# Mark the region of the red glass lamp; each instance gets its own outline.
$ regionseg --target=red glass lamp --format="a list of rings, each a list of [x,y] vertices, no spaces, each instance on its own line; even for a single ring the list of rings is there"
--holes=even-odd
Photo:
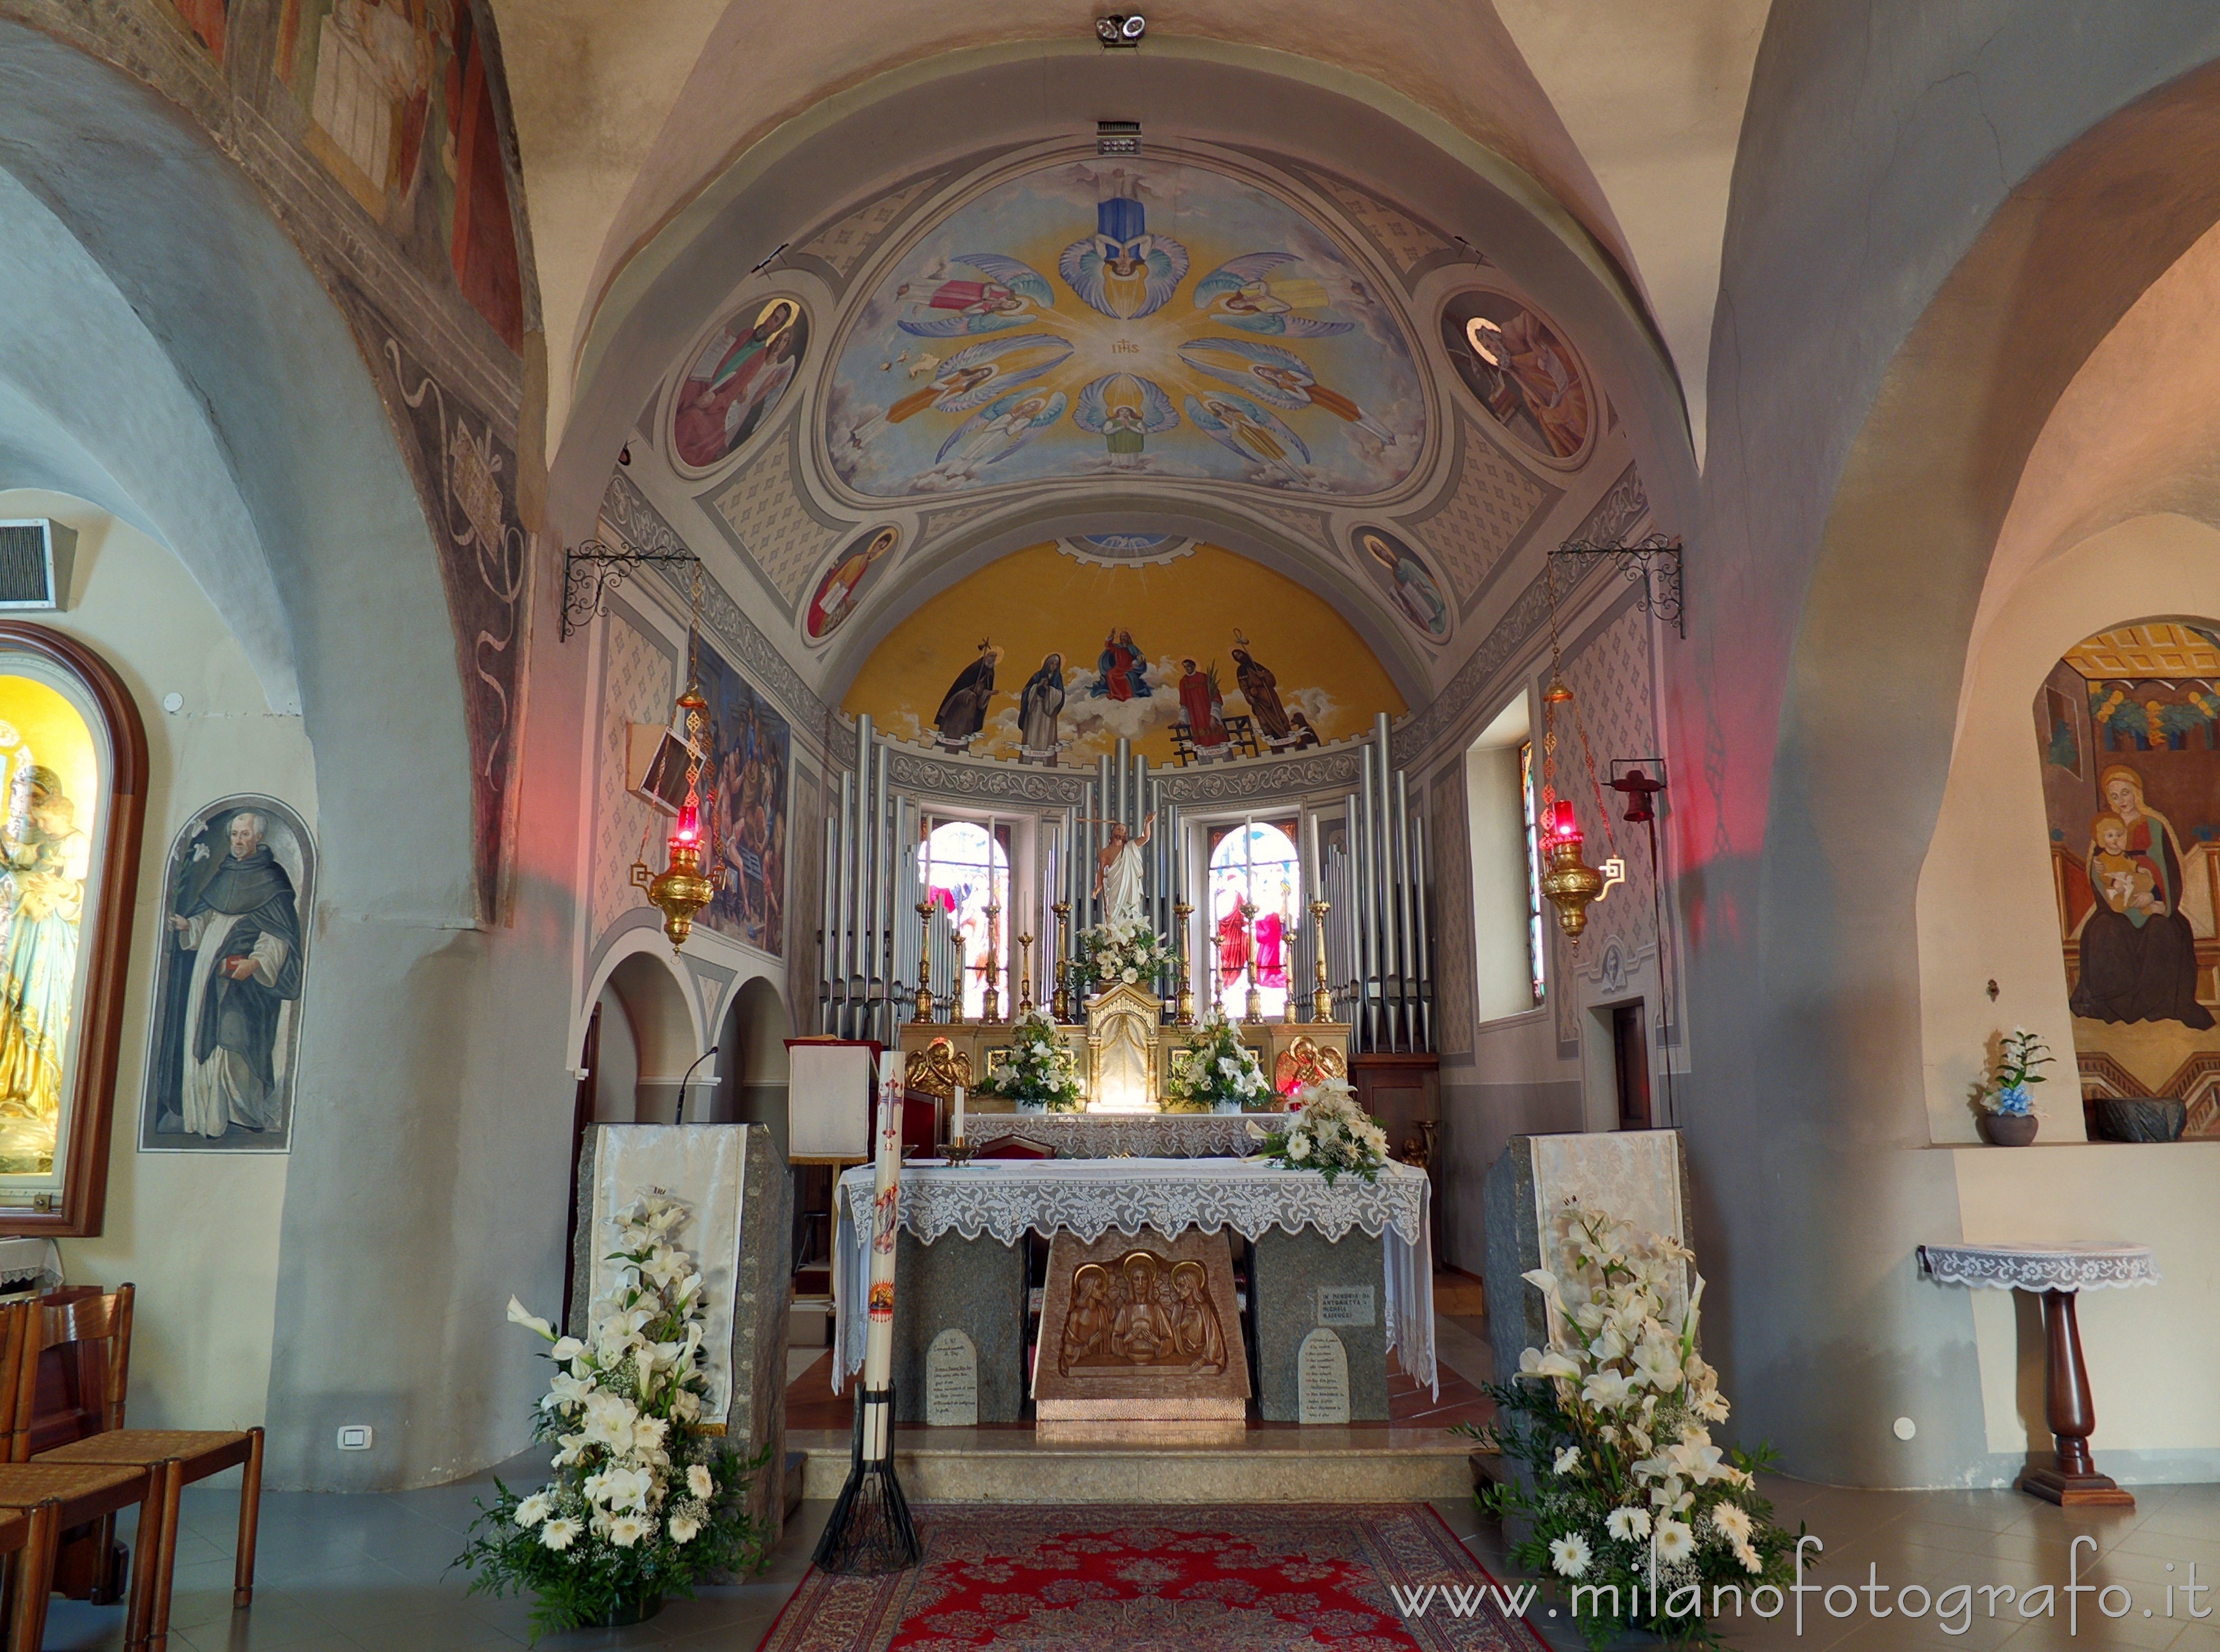
[[[663,872],[652,875],[645,862],[636,862],[632,869],[632,882],[645,888],[647,902],[663,913],[664,932],[677,952],[689,938],[695,916],[714,899],[718,883],[702,871],[705,846],[714,861],[716,851],[714,828],[706,845],[701,822],[700,782],[702,744],[708,707],[698,687],[690,683],[676,702],[685,728],[689,752],[686,795],[668,841],[668,863]]]

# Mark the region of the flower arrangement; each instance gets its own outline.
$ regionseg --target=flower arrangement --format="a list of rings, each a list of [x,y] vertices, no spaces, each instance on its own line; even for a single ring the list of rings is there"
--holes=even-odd
[[[1269,1133],[1252,1123],[1250,1133],[1260,1141],[1259,1156],[1288,1168],[1319,1170],[1330,1187],[1344,1169],[1373,1182],[1387,1155],[1387,1136],[1378,1121],[1363,1113],[1346,1079],[1329,1078],[1300,1088],[1288,1102],[1289,1124],[1281,1131]]]
[[[1076,1113],[1083,1107],[1076,1057],[1059,1035],[1055,1023],[1047,1013],[1036,1007],[1013,1024],[1013,1044],[990,1067],[984,1090],[1016,1103],[1022,1110]]]
[[[2016,1026],[2001,1038],[1995,1073],[1980,1094],[1980,1105],[1991,1113],[2018,1117],[2032,1116],[2036,1108],[2028,1086],[2046,1081],[2035,1069],[2054,1060],[2040,1037],[2024,1027]]]
[[[508,1318],[541,1336],[558,1369],[534,1416],[534,1438],[555,1445],[553,1480],[523,1496],[496,1481],[496,1500],[472,1524],[469,1545],[455,1563],[473,1572],[471,1591],[533,1593],[532,1635],[638,1620],[714,1572],[752,1569],[764,1558],[761,1531],[740,1501],[761,1457],[747,1462],[699,1427],[708,1381],[699,1364],[705,1323],[700,1271],[670,1237],[687,1214],[683,1202],[649,1195],[618,1215],[613,1261],[622,1264],[614,1293],[593,1305],[589,1338],[561,1336],[512,1296]]]
[[[1076,938],[1076,957],[1073,968],[1076,987],[1083,997],[1119,984],[1141,985],[1152,990],[1163,973],[1175,967],[1175,956],[1167,943],[1143,920],[1128,920],[1094,926],[1080,932]]]
[[[1770,1459],[1770,1451],[1722,1453],[1708,1428],[1730,1414],[1714,1372],[1695,1350],[1702,1280],[1693,1276],[1693,1253],[1668,1238],[1635,1236],[1631,1225],[1574,1204],[1563,1218],[1571,1277],[1537,1269],[1523,1276],[1543,1293],[1568,1329],[1571,1339],[1547,1350],[1526,1349],[1515,1380],[1490,1387],[1498,1418],[1475,1433],[1531,1468],[1532,1487],[1500,1484],[1480,1493],[1481,1506],[1500,1517],[1514,1513],[1530,1523],[1530,1535],[1512,1546],[1513,1559],[1537,1571],[1546,1567],[1569,1591],[1570,1614],[1594,1648],[1629,1626],[1684,1644],[1718,1646],[1706,1622],[1724,1591],[1737,1602],[1796,1581],[1795,1538],[1771,1520],[1771,1505],[1755,1492],[1755,1471]]]
[[[1173,1053],[1167,1089],[1175,1111],[1242,1113],[1271,1093],[1256,1054],[1219,1009],[1213,1007],[1200,1019],[1188,1049]]]

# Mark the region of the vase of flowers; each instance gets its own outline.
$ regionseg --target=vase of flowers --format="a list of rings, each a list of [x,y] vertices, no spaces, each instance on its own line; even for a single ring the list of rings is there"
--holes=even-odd
[[[1080,1112],[1083,1104],[1078,1077],[1076,1057],[1059,1035],[1056,1024],[1047,1012],[1035,1007],[1013,1025],[1013,1045],[991,1065],[984,1091],[1013,1101],[1022,1113]]]
[[[1662,1636],[1675,1644],[1718,1645],[1705,1619],[1724,1591],[1737,1601],[1770,1591],[1776,1604],[1797,1578],[1796,1537],[1778,1525],[1755,1487],[1755,1471],[1771,1459],[1769,1450],[1722,1452],[1709,1431],[1730,1409],[1697,1349],[1698,1307],[1704,1286],[1687,1249],[1660,1236],[1637,1236],[1630,1225],[1575,1204],[1562,1217],[1568,1277],[1538,1269],[1523,1276],[1545,1296],[1565,1328],[1564,1339],[1547,1350],[1525,1349],[1516,1379],[1489,1387],[1499,1413],[1489,1425],[1463,1428],[1529,1468],[1531,1485],[1500,1484],[1479,1493],[1481,1506],[1499,1517],[1518,1516],[1529,1529],[1510,1550],[1519,1563],[1552,1575],[1569,1594],[1570,1617],[1595,1648],[1626,1628]]]
[[[2036,1069],[2054,1059],[2039,1037],[2025,1028],[2017,1026],[2001,1038],[1994,1072],[1980,1094],[1983,1131],[1992,1145],[2023,1146],[2033,1143],[2039,1127],[2030,1086],[2046,1081]]]
[[[1094,926],[1081,932],[1076,938],[1076,957],[1073,968],[1076,988],[1083,999],[1118,984],[1138,985],[1153,992],[1164,972],[1175,966],[1174,953],[1163,939],[1144,920],[1131,920]]]
[[[496,1500],[473,1521],[468,1546],[455,1563],[472,1572],[471,1592],[532,1593],[532,1636],[584,1626],[617,1626],[652,1617],[667,1594],[687,1595],[709,1574],[754,1569],[764,1558],[761,1531],[741,1502],[762,1457],[745,1460],[700,1425],[708,1382],[701,1365],[706,1318],[701,1273],[692,1257],[671,1241],[688,1213],[683,1202],[651,1195],[618,1215],[610,1259],[621,1264],[614,1293],[592,1306],[588,1337],[563,1337],[512,1296],[508,1318],[544,1338],[557,1371],[534,1415],[534,1438],[555,1447],[552,1480],[524,1495],[496,1481]]]
[[[1345,1079],[1329,1078],[1299,1088],[1288,1103],[1288,1125],[1272,1133],[1252,1123],[1248,1129],[1259,1142],[1259,1156],[1289,1169],[1318,1170],[1330,1187],[1340,1173],[1349,1170],[1372,1182],[1387,1156],[1387,1136],[1378,1121],[1365,1114],[1356,1100],[1353,1089]]]
[[[1171,1055],[1166,1112],[1238,1113],[1247,1110],[1270,1092],[1256,1053],[1222,1013],[1213,1007],[1199,1022],[1189,1046]]]

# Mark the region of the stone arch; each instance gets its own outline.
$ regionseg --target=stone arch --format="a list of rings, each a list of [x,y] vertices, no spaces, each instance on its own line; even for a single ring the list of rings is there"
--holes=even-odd
[[[743,982],[726,1004],[720,1022],[719,1072],[714,1113],[705,1114],[720,1121],[758,1124],[767,1126],[782,1157],[787,1144],[787,1088],[789,1064],[785,1042],[794,1029],[776,981],[767,976],[754,976]]]

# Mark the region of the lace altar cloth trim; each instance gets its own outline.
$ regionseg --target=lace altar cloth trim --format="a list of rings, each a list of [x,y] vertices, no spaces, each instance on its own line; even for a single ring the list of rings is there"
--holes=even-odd
[[[2125,1288],[2161,1282],[2154,1252],[2146,1246],[2105,1243],[2075,1243],[2045,1244],[1958,1245],[1929,1244],[1918,1247],[1924,1268],[1936,1282],[1979,1287],[2036,1292]]]
[[[1245,1157],[1258,1145],[1247,1128],[1251,1119],[1269,1132],[1285,1121],[1284,1113],[1227,1114],[1140,1114],[1137,1115],[984,1113],[975,1111],[967,1114],[966,1137],[976,1149],[998,1140],[1014,1138],[1054,1150],[1059,1156],[1075,1159]]]
[[[1029,1231],[1051,1235],[1061,1227],[1090,1241],[1113,1228],[1130,1235],[1146,1226],[1171,1236],[1193,1225],[1209,1233],[1229,1228],[1252,1240],[1275,1226],[1292,1234],[1308,1227],[1337,1242],[1353,1231],[1383,1237],[1388,1343],[1408,1374],[1438,1393],[1435,1360],[1428,1178],[1423,1170],[1392,1161],[1382,1165],[1374,1183],[1345,1172],[1329,1188],[1321,1175],[1253,1159],[1126,1158],[986,1162],[962,1167],[904,1165],[899,1189],[899,1222],[926,1244],[951,1233],[1013,1243]],[[840,1176],[834,1196],[835,1390],[863,1361],[867,1243],[857,1216],[870,1207],[874,1171],[860,1165]]]

